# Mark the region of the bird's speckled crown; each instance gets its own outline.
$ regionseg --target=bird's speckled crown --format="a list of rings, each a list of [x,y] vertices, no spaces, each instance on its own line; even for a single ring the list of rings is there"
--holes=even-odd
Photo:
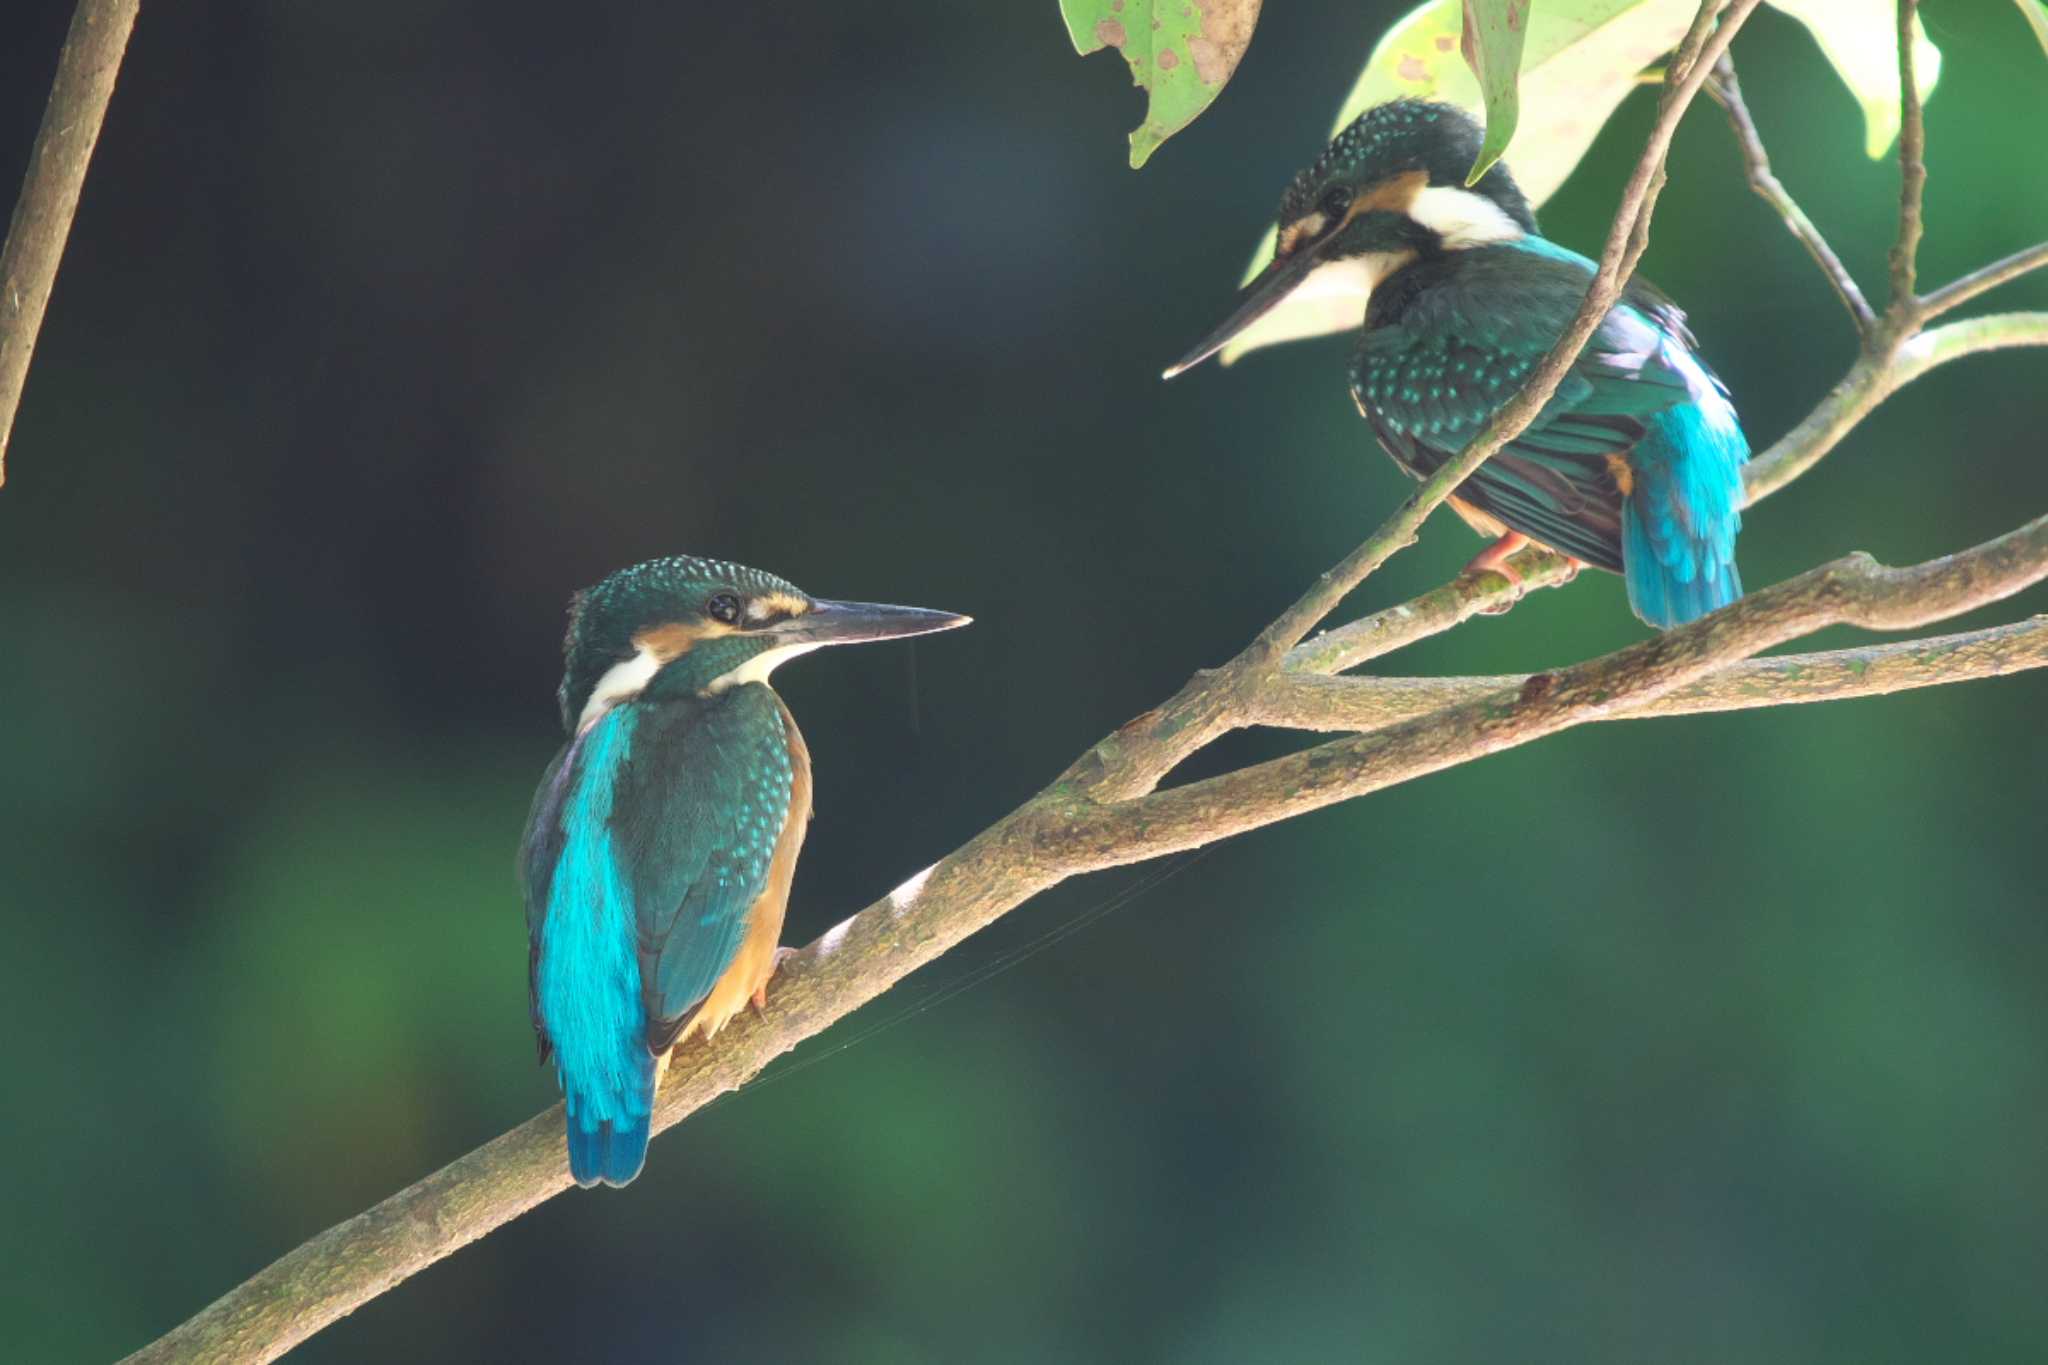
[[[1313,210],[1325,189],[1333,183],[1360,185],[1409,171],[1425,170],[1431,185],[1461,188],[1483,145],[1484,129],[1469,115],[1454,105],[1402,98],[1369,108],[1337,134],[1312,165],[1297,175],[1282,198],[1278,218],[1283,225]],[[1535,221],[1526,199],[1504,164],[1497,162],[1472,190],[1498,203],[1525,231],[1535,232]]]
[[[730,591],[745,597],[778,593],[809,600],[809,595],[777,575],[732,562],[689,556],[670,556],[617,571],[572,598],[564,644],[565,673],[559,694],[566,726],[572,726],[576,714],[605,670],[634,653],[633,637],[654,624],[698,611],[715,592]]]

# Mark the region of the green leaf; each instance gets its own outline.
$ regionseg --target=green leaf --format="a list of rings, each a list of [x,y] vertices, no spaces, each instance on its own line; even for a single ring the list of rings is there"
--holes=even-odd
[[[1461,54],[1480,85],[1485,107],[1485,134],[1481,150],[1465,182],[1474,186],[1503,154],[1515,134],[1518,116],[1517,89],[1526,33],[1529,0],[1464,0],[1462,11]]]
[[[1137,169],[1169,137],[1184,128],[1214,100],[1234,72],[1252,37],[1262,0],[1061,0],[1061,11],[1077,53],[1085,56],[1109,46],[1123,52],[1137,85],[1149,92],[1145,122],[1130,134],[1130,165]]]
[[[1902,118],[1898,71],[1898,47],[1894,0],[1770,0],[1774,7],[1800,21],[1812,33],[1823,53],[1862,107],[1866,126],[1866,153],[1873,159],[1883,156],[1898,135]],[[1941,65],[1940,52],[1929,40],[1915,15],[1915,71],[1923,101],[1937,83]]]
[[[2042,46],[2044,54],[2048,54],[2048,4],[2044,4],[2042,0],[2017,0],[2020,10]]]

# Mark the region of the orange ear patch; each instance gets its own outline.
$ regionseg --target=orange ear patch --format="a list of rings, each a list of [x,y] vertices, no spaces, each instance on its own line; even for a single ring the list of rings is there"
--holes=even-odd
[[[734,628],[709,619],[700,621],[681,621],[662,624],[643,631],[633,637],[635,648],[648,652],[664,664],[685,654],[701,640],[732,634]]]
[[[809,611],[811,605],[803,597],[775,590],[747,600],[745,615],[749,621],[760,622],[803,615]]]
[[[1345,215],[1344,221],[1348,223],[1368,212],[1386,210],[1405,214],[1410,210],[1416,198],[1428,184],[1428,173],[1421,169],[1401,173],[1376,183],[1354,198]]]
[[[1382,210],[1408,214],[1418,194],[1428,186],[1427,171],[1416,170],[1401,173],[1371,185],[1355,196],[1337,227],[1342,227],[1366,213]],[[1274,256],[1279,260],[1288,257],[1310,240],[1324,234],[1331,226],[1326,214],[1315,209],[1289,224],[1279,233]]]

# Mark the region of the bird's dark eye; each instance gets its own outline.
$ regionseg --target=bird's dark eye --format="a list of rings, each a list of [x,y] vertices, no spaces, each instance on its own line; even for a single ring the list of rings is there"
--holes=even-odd
[[[706,613],[715,620],[728,624],[737,624],[741,615],[741,605],[738,597],[730,593],[720,593],[710,598],[706,606]]]
[[[1354,192],[1349,186],[1335,185],[1326,190],[1318,202],[1318,207],[1322,213],[1332,220],[1340,219],[1350,207],[1354,198]]]

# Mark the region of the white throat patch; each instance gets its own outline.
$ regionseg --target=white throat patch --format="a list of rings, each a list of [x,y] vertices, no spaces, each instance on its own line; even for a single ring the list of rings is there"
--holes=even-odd
[[[1372,291],[1389,275],[1414,259],[1413,252],[1372,253],[1325,262],[1306,275],[1275,311],[1288,310],[1302,316],[1331,320],[1328,324],[1274,339],[1291,339],[1293,335],[1316,335],[1326,331],[1357,327],[1362,323]]]
[[[1310,304],[1319,308],[1342,309],[1349,318],[1348,325],[1355,326],[1361,320],[1372,290],[1396,267],[1410,259],[1410,253],[1369,253],[1364,255],[1330,261],[1313,268],[1287,296],[1287,305]]]
[[[578,720],[577,731],[579,735],[586,731],[606,712],[614,706],[639,694],[664,663],[651,649],[642,646],[634,656],[613,666],[600,678]]]
[[[737,668],[713,680],[704,690],[710,694],[717,694],[731,687],[751,683],[766,683],[774,669],[787,660],[819,648],[823,642],[813,641],[787,645],[762,651]]]
[[[638,697],[667,661],[643,645],[634,656],[613,666],[600,678],[578,720],[577,733],[582,734],[613,707]],[[704,690],[709,694],[716,694],[738,685],[767,682],[773,670],[785,661],[820,647],[822,642],[803,642],[762,651],[737,668],[714,679]]]
[[[1412,218],[1441,237],[1446,247],[1457,249],[1515,240],[1523,236],[1523,231],[1497,203],[1483,195],[1458,187],[1432,186],[1418,192],[1407,210]]]

